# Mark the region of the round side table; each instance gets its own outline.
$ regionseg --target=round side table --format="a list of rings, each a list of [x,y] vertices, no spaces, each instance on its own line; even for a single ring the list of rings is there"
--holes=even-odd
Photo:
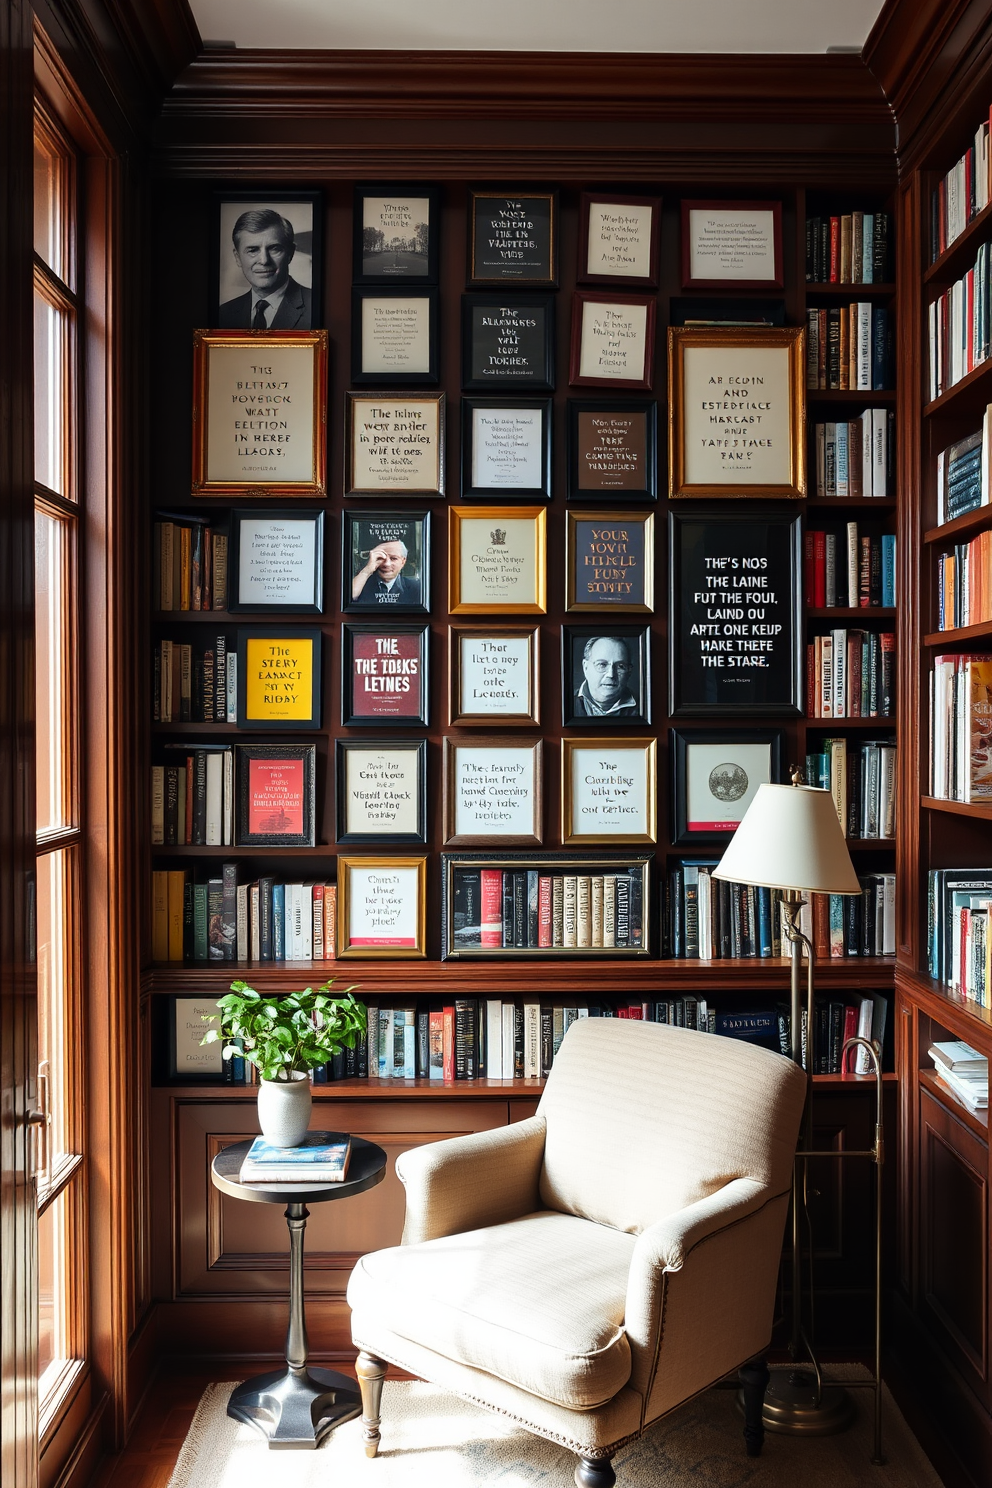
[[[232,1392],[227,1414],[251,1426],[267,1438],[270,1449],[315,1449],[332,1428],[361,1414],[361,1398],[353,1380],[336,1372],[309,1367],[304,1307],[304,1232],[309,1212],[306,1205],[351,1197],[379,1184],[385,1175],[386,1155],[381,1146],[353,1136],[347,1180],[330,1184],[241,1184],[238,1174],[253,1139],[229,1145],[212,1160],[210,1177],[216,1189],[235,1198],[252,1202],[285,1205],[285,1216],[290,1234],[290,1298],[285,1370],[249,1379]],[[350,1139],[347,1133],[323,1132],[319,1134],[328,1144]]]

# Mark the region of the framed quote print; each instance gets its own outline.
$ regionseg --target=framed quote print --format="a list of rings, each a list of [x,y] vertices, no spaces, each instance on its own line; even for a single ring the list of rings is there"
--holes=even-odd
[[[524,296],[512,291],[501,296],[482,294],[462,296],[462,386],[469,391],[485,391],[491,388],[507,388],[520,391],[553,392],[555,384],[554,354],[555,301],[553,296]]]
[[[339,843],[377,842],[395,844],[424,844],[427,840],[427,740],[391,740],[384,742],[339,739],[335,742],[337,839]]]
[[[445,844],[454,845],[540,846],[543,840],[541,781],[542,740],[533,738],[479,737],[465,740],[444,738],[443,771],[443,815]]]
[[[213,192],[215,246],[211,261],[210,323],[213,328],[225,330],[310,330],[321,325],[322,249],[323,197],[319,191],[273,191],[261,185],[257,188]]]
[[[657,740],[632,737],[605,737],[597,739],[562,739],[561,781],[562,785],[561,838],[563,845],[590,843],[656,843]]]
[[[497,398],[462,398],[462,499],[498,500],[505,496],[534,500],[551,500],[552,399],[531,400],[509,397]]]
[[[668,335],[669,381],[669,493],[671,497],[769,497],[802,498],[806,495],[804,330],[800,328],[702,328],[670,327]]]
[[[339,856],[337,862],[336,954],[338,958],[423,958],[426,953],[426,856]]]
[[[580,196],[577,280],[582,283],[603,284],[616,288],[649,289],[657,288],[662,198],[624,195],[605,192],[585,192]]]
[[[578,290],[573,293],[569,382],[574,385],[650,390],[653,381],[656,310],[655,295],[622,295],[599,291]]]
[[[315,846],[315,744],[298,745],[235,745],[237,810],[236,821],[236,846],[311,847]]]
[[[356,285],[383,285],[401,282],[432,285],[438,282],[439,195],[437,187],[406,184],[373,184],[356,185],[354,196],[353,227],[353,280]]]
[[[243,729],[316,730],[320,728],[321,634],[319,630],[269,627],[263,630],[239,630],[237,640],[238,651],[237,678],[238,727]]]
[[[345,612],[366,613],[427,614],[430,608],[429,559],[429,511],[345,511],[342,515],[342,607]]]
[[[599,501],[613,498],[623,502],[630,500],[655,500],[657,496],[657,403],[644,400],[603,400],[569,400],[567,408],[567,444],[568,456],[567,499]]]
[[[563,626],[561,648],[562,674],[562,722],[567,727],[621,728],[651,723],[650,680],[650,632],[647,626],[618,626],[611,623],[611,617],[605,617],[599,625]]]
[[[538,626],[477,626],[451,625],[449,629],[449,654],[448,677],[449,723],[461,727],[505,725],[538,725],[540,721],[539,676],[539,647],[540,631]]]
[[[654,608],[654,512],[608,511],[598,512],[566,512],[566,541],[565,608],[567,612],[632,613],[652,613]]]
[[[246,497],[326,497],[327,334],[324,330],[251,332],[195,330],[194,335],[192,496],[239,495]]]
[[[735,730],[724,727],[719,730],[670,730],[670,754],[672,774],[672,842],[677,845],[695,842],[701,836],[730,836],[735,831],[761,784],[780,782],[782,734],[780,730]]]
[[[177,997],[172,1000],[172,1022],[169,1055],[169,1078],[184,1083],[208,1082],[219,1083],[224,1079],[223,1041],[218,1040],[206,1045],[202,1044],[203,1036],[215,1026],[212,1020],[217,1017],[217,1005],[211,994],[204,997]]]
[[[542,507],[449,507],[448,576],[449,580],[449,613],[499,613],[546,614],[546,510]]]
[[[684,289],[766,288],[780,289],[784,286],[782,247],[782,209],[780,201],[708,201],[683,199],[682,204],[682,280]]]
[[[428,625],[397,624],[383,617],[374,623],[344,623],[341,628],[342,646],[341,686],[342,692],[342,725],[347,726],[427,726],[429,702],[428,675]]]
[[[473,285],[508,284],[553,288],[557,287],[557,227],[558,199],[555,191],[504,194],[483,189],[470,192],[469,280]]]
[[[394,286],[375,288],[355,288],[352,293],[352,382],[356,384],[430,385],[438,382],[438,294],[436,289]]]
[[[232,510],[228,552],[228,610],[234,614],[245,611],[290,614],[314,614],[323,612],[323,562],[324,518],[322,509],[249,508]]]
[[[345,494],[350,497],[444,496],[445,395],[441,393],[417,393],[399,397],[393,390],[373,393],[346,392],[346,437]]]

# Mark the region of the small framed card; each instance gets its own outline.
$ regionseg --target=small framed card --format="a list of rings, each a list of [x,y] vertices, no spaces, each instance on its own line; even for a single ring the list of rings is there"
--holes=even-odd
[[[656,303],[654,295],[625,295],[579,290],[573,293],[569,383],[576,385],[650,390],[653,381]]]
[[[321,191],[274,191],[264,187],[213,192],[215,249],[212,259],[210,326],[225,330],[310,330],[321,325],[323,199]]]
[[[474,285],[497,284],[515,284],[533,287],[557,288],[558,214],[558,192],[529,192],[509,195],[487,190],[473,190],[470,194],[469,280]]]
[[[315,846],[315,744],[297,745],[235,745],[236,763],[237,817],[236,846],[311,847]]]
[[[391,740],[386,743],[338,739],[335,746],[336,758],[337,841],[342,843],[387,842],[394,844],[424,844],[427,840],[427,740]]]
[[[657,288],[662,198],[591,192],[580,196],[578,260],[577,278],[579,282],[610,285],[615,288],[650,289]]]
[[[388,623],[385,618],[375,623],[345,623],[342,627],[342,725],[347,726],[427,726],[429,706],[428,669],[428,626]]]
[[[673,817],[672,842],[677,845],[695,842],[701,836],[730,836],[735,831],[761,784],[780,782],[782,730],[670,730]]]
[[[449,613],[504,613],[546,614],[546,509],[542,507],[449,507]]]
[[[356,285],[381,285],[399,282],[432,285],[438,283],[439,237],[439,192],[436,186],[373,184],[356,185],[354,197],[353,230],[353,280]]]
[[[542,740],[506,736],[465,740],[444,738],[443,788],[444,840],[449,845],[540,846],[543,840],[542,825],[541,770]]]
[[[206,1033],[216,1026],[210,1019],[216,1018],[218,1011],[213,995],[202,997],[177,997],[173,999],[169,1075],[172,1080],[193,1083],[218,1083],[224,1081],[223,1042],[219,1040],[203,1046],[201,1041]]]
[[[355,857],[339,855],[337,863],[337,958],[423,958],[426,953],[426,855],[407,857]]]
[[[647,626],[609,626],[605,620],[597,626],[564,626],[562,630],[562,690],[563,724],[568,727],[624,727],[651,723],[650,684],[650,632]]]
[[[260,509],[232,510],[228,554],[229,611],[293,614],[318,614],[323,612],[323,566],[324,516],[322,510]]]
[[[405,386],[431,385],[438,382],[438,291],[434,288],[410,287],[355,288],[352,292],[352,382],[359,385],[386,384]]]
[[[568,500],[655,500],[657,496],[657,404],[650,400],[568,400],[568,463],[567,496]]]
[[[540,725],[539,674],[539,627],[451,625],[449,629],[449,658],[448,679],[449,723],[461,727],[504,725]]]
[[[238,630],[238,728],[256,730],[318,730],[321,724],[320,690],[321,676],[321,634],[319,630],[270,627],[264,630]]]
[[[467,398],[462,398],[462,498],[495,500],[505,496],[533,500],[551,500],[552,399],[530,400],[519,398]]]
[[[654,516],[652,512],[622,511],[584,512],[566,511],[566,564],[565,609],[569,612],[652,613],[654,608]]]
[[[764,288],[783,289],[782,210],[781,201],[708,201],[683,199],[682,204],[682,279],[684,289]]]
[[[429,511],[375,511],[363,512],[346,510],[342,515],[342,609],[346,612],[370,613],[428,614],[430,609],[429,566]]]
[[[562,794],[561,839],[563,845],[590,843],[656,843],[657,745],[656,739],[606,737],[598,739],[562,739]]]
[[[401,398],[393,390],[376,393],[346,392],[347,447],[344,491],[347,497],[445,496],[445,393],[416,393]]]
[[[480,294],[462,296],[462,386],[470,391],[506,388],[520,391],[553,392],[555,384],[554,352],[555,301],[553,296],[523,296],[511,292],[500,296]]]

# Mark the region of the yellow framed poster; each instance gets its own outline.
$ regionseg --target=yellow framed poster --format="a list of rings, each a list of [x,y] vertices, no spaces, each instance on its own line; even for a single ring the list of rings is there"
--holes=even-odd
[[[262,630],[239,630],[237,653],[237,724],[242,729],[270,729],[315,730],[320,728],[320,681],[321,631],[291,628],[267,628]]]

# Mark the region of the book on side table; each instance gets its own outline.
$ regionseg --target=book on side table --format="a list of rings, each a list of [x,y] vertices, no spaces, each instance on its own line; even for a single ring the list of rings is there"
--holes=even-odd
[[[241,1183],[323,1183],[343,1182],[347,1176],[351,1145],[350,1141],[327,1142],[327,1132],[313,1131],[307,1133],[300,1145],[295,1147],[279,1147],[260,1137],[255,1139],[242,1164],[239,1176]]]

